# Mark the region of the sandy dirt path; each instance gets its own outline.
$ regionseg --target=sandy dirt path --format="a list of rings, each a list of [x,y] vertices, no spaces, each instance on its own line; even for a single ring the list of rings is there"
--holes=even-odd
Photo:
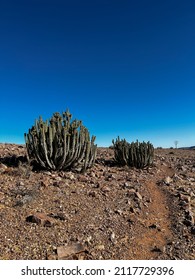
[[[143,213],[134,227],[134,237],[130,246],[129,255],[130,253],[130,259],[135,259],[139,260],[144,259],[157,259],[160,254],[164,251],[167,244],[172,238],[171,221],[170,216],[171,214],[168,205],[168,201],[166,196],[161,187],[153,181],[146,181],[145,185],[148,191],[150,198],[150,202],[146,211]],[[171,176],[175,173],[170,168],[166,167],[162,167],[161,171],[159,174],[159,179],[163,179],[167,176]]]

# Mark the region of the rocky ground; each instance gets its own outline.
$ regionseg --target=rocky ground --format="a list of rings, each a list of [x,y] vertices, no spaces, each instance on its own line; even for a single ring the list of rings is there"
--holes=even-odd
[[[30,260],[41,259],[126,259],[195,259],[195,226],[194,222],[195,210],[195,150],[165,149],[155,150],[155,157],[154,166],[148,169],[139,170],[115,166],[113,159],[113,149],[99,148],[95,165],[83,175],[71,172],[62,172],[32,171],[25,159],[25,147],[21,145],[7,144],[0,144],[0,259],[26,259]]]

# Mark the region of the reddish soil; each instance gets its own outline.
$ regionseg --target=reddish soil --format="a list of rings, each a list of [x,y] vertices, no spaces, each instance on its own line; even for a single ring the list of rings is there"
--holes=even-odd
[[[154,166],[148,169],[140,170],[132,168],[116,166],[113,160],[113,149],[99,148],[95,165],[84,174],[69,172],[32,171],[25,159],[25,147],[21,145],[7,144],[0,144],[0,259],[133,259],[195,259],[195,227],[194,223],[195,207],[195,150],[163,149],[155,150]]]

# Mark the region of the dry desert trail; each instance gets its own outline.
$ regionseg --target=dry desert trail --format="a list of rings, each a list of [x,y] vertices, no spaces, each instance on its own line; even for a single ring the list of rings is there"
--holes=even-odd
[[[94,259],[98,260],[105,259],[195,259],[195,227],[194,223],[195,209],[195,150],[167,149],[155,150],[155,159],[153,167],[141,170],[124,167],[117,167],[113,160],[113,150],[108,148],[99,148],[94,166],[84,174],[69,172],[32,171],[25,160],[25,146],[12,144],[0,144],[0,259],[7,259]]]

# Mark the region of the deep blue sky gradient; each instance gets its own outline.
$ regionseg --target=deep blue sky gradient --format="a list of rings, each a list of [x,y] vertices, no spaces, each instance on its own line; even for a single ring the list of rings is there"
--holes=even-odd
[[[47,120],[56,111],[61,112],[69,108],[74,118],[82,120],[91,133],[97,136],[96,143],[100,146],[110,146],[113,138],[119,136],[128,140],[151,141],[155,146],[172,147],[175,140],[179,140],[179,146],[186,146],[195,145],[195,0],[181,0],[92,0],[83,1],[75,0],[68,1],[30,0],[19,0],[15,1],[5,0],[0,3],[0,142],[24,143],[23,134],[34,124],[34,120],[41,115]]]

